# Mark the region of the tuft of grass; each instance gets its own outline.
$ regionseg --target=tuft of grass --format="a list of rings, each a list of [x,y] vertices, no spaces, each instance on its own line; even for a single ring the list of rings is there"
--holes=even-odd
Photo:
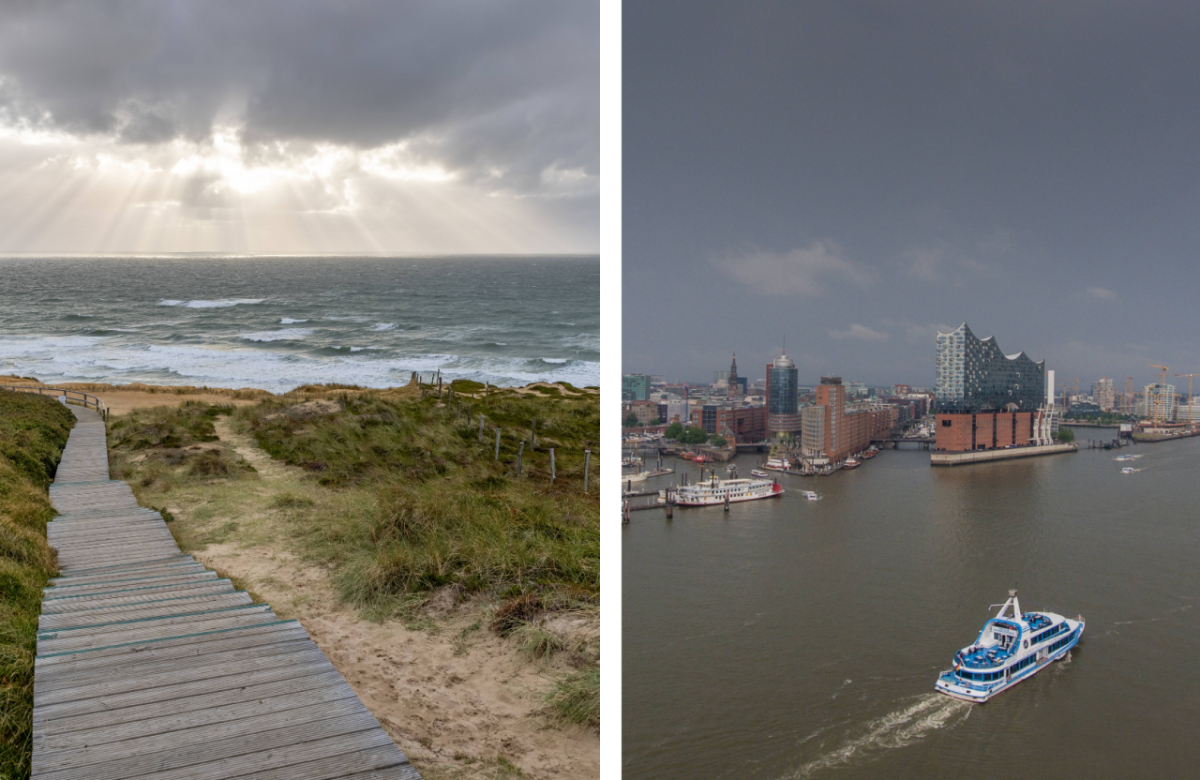
[[[285,509],[291,509],[312,507],[316,504],[314,500],[285,492],[275,496],[270,503],[270,508]]]
[[[177,449],[200,443],[217,441],[214,424],[215,417],[233,412],[234,406],[214,405],[202,402],[186,402],[176,407],[165,406],[134,411],[113,421],[109,426],[109,445],[116,450]]]
[[[539,660],[546,659],[567,648],[561,638],[537,624],[531,623],[524,623],[512,631],[511,635],[518,640],[521,652],[530,660]]]
[[[8,391],[0,391],[0,777],[28,777],[32,744],[33,671],[36,652],[36,633],[42,590],[57,571],[56,556],[45,540],[45,525],[54,515],[46,490],[54,474],[75,418],[71,411],[53,399]]]
[[[572,673],[557,681],[547,697],[547,701],[557,718],[568,723],[595,726],[599,726],[600,718],[600,669],[597,667]]]

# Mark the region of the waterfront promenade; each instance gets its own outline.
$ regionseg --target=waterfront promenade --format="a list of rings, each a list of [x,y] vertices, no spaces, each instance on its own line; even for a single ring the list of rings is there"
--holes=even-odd
[[[72,431],[49,495],[60,515],[46,527],[49,542],[58,551],[61,573],[44,592],[35,670],[32,777],[38,780],[142,778],[268,778],[418,780],[420,776],[297,621],[279,619],[267,604],[258,604],[226,579],[180,551],[159,512],[139,507],[127,483],[109,479],[104,423],[94,411],[71,407],[79,421]]]

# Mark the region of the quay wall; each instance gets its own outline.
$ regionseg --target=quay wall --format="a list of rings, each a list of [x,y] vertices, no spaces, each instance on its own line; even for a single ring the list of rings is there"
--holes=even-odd
[[[1074,444],[1053,444],[1046,445],[1008,449],[956,452],[936,451],[931,454],[931,466],[952,466],[1019,458],[1031,457],[1078,451],[1078,447]]]

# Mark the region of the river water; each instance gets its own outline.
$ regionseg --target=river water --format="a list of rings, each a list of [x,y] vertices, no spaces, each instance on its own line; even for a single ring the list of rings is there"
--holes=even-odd
[[[1096,451],[934,470],[925,451],[886,451],[856,470],[825,478],[781,477],[785,496],[721,508],[677,509],[672,522],[660,511],[634,512],[623,541],[624,778],[957,778],[986,776],[1115,778],[1198,776],[1200,770],[1200,617],[1200,438],[1124,449],[1142,456],[1131,464],[1114,462],[1115,452]],[[934,681],[958,649],[969,644],[1014,586],[1025,610],[1045,609],[1088,620],[1084,638],[1069,656],[983,706],[959,702],[933,692]],[[747,476],[759,457],[740,456],[740,475]],[[798,490],[815,489],[823,500],[806,502]],[[694,465],[669,458],[667,464],[696,472]]]

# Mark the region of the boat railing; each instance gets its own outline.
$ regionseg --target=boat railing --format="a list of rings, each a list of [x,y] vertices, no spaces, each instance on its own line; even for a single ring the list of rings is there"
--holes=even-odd
[[[61,388],[49,387],[41,385],[0,385],[0,389],[18,392],[36,393],[40,395],[50,395],[58,398],[64,403],[90,408],[98,412],[106,422],[108,418],[108,409],[104,402],[96,396],[79,391]]]

